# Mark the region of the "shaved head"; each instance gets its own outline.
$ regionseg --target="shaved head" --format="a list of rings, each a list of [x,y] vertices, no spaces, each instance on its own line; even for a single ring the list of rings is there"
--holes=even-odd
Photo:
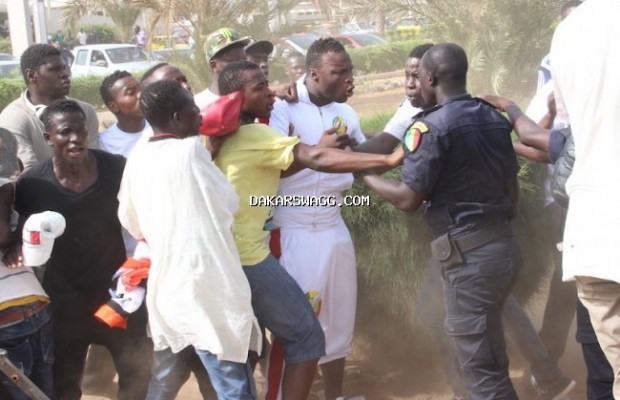
[[[437,79],[439,84],[443,85],[447,85],[452,87],[459,86],[465,87],[466,83],[466,77],[468,69],[468,61],[465,51],[458,45],[451,43],[444,43],[433,46],[426,51],[421,61],[427,71],[433,75]]]

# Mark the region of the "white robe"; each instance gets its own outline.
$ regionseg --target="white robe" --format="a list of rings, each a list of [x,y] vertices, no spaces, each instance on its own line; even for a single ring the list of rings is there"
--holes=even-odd
[[[123,226],[136,238],[144,238],[150,246],[152,263],[147,286],[147,304],[151,334],[156,351],[170,347],[173,352],[177,352],[189,345],[216,354],[219,359],[236,362],[246,362],[248,349],[260,349],[261,338],[252,308],[250,287],[243,271],[231,231],[233,216],[238,207],[238,197],[226,178],[212,162],[210,155],[200,144],[197,136],[186,139],[166,139],[137,146],[128,159],[119,195],[119,218]]]

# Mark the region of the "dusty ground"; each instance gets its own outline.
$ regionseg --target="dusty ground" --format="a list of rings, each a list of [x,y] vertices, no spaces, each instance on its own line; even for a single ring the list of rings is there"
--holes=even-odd
[[[397,322],[377,327],[374,318],[366,315],[365,311],[372,313],[377,311],[359,310],[357,332],[373,331],[374,335],[358,335],[354,343],[354,354],[348,359],[347,376],[345,382],[345,392],[352,396],[363,395],[368,400],[451,400],[451,394],[446,387],[432,343],[422,329],[411,329]],[[402,71],[358,78],[356,93],[348,102],[362,117],[395,110],[403,97],[402,80]],[[577,381],[577,385],[571,396],[572,399],[585,399],[585,369],[579,348],[574,341],[574,327],[570,334],[565,355],[560,361],[560,366],[566,375],[571,377]],[[524,376],[527,367],[525,361],[509,342],[509,349],[511,364],[511,376],[521,399],[536,399],[535,394],[528,383],[529,377]],[[182,389],[177,399],[183,400],[201,400],[196,382],[192,376]],[[539,299],[539,303],[531,307],[530,311],[535,325],[539,325],[543,299]],[[108,124],[113,122],[113,115],[101,111],[100,118]],[[322,400],[319,382],[317,382],[312,400]],[[82,398],[89,400],[104,400],[110,397],[86,396]],[[257,373],[257,381],[260,387],[261,377]]]

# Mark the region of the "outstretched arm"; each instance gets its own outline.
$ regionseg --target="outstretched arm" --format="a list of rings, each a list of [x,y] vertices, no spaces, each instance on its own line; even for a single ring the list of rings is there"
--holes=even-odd
[[[377,193],[380,197],[401,210],[408,212],[412,212],[418,209],[425,199],[425,196],[410,189],[406,184],[401,181],[398,182],[386,179],[374,174],[364,174],[363,179],[364,183],[371,189]]]
[[[300,164],[317,171],[338,173],[351,172],[357,172],[380,167],[395,167],[401,163],[403,155],[403,150],[399,149],[389,155],[379,155],[353,152],[334,148],[315,147],[302,143],[298,143],[293,150],[295,161],[292,166],[293,167]]]
[[[542,128],[534,121],[527,117],[517,105],[511,100],[498,96],[489,95],[481,97],[499,109],[507,113],[510,120],[513,123],[514,129],[523,144],[548,153],[550,130]]]

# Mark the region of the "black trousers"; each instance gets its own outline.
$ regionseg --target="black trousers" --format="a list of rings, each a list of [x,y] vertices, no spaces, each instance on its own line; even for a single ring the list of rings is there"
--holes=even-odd
[[[81,396],[81,384],[87,351],[89,344],[98,344],[107,348],[111,354],[119,376],[118,383],[119,387],[118,394],[118,400],[133,400],[145,398],[150,377],[153,349],[151,340],[146,336],[145,330],[130,330],[111,328],[100,322],[90,315],[86,315],[82,317],[70,317],[58,316],[56,312],[53,321],[55,350],[53,371],[55,391],[58,400],[79,400]]]

